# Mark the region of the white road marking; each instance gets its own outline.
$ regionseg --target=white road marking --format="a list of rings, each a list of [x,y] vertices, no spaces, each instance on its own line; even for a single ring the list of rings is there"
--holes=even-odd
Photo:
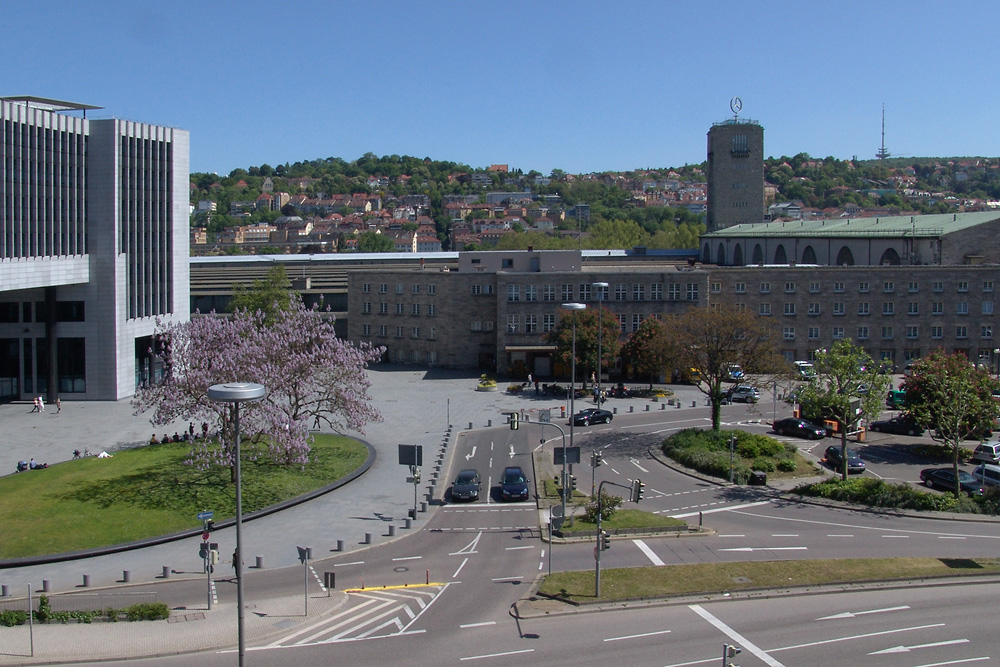
[[[523,579],[523,577],[519,575],[507,577],[494,578],[490,581],[496,582],[515,581],[519,581]]]
[[[849,641],[893,634],[901,632],[917,631],[944,626],[944,623],[938,623],[929,625],[908,627],[844,637],[805,643],[777,648],[768,649],[771,653],[789,650],[795,650],[803,648],[810,648],[815,646],[834,643],[844,641]]]
[[[726,511],[730,511],[763,505],[771,504],[772,500],[766,500],[757,502],[718,508],[703,511],[702,514],[706,514]],[[674,518],[685,518],[698,515],[700,512],[691,512],[686,514],[670,515]]]
[[[474,457],[476,452],[477,447],[474,444],[472,447],[471,453],[468,454],[464,457],[467,461]]]
[[[754,655],[770,667],[785,667],[782,663],[775,659],[706,610],[699,605],[692,605],[688,607],[721,632],[729,637],[737,644]]]
[[[644,473],[648,473],[649,471],[641,466],[637,460],[635,459],[630,459],[630,462],[642,472]]]
[[[794,547],[764,547],[756,548],[750,547],[726,548],[718,549],[718,551],[727,552],[748,552],[771,551],[807,550],[807,546],[798,546]]]
[[[663,630],[661,631],[657,631],[626,636],[612,637],[603,639],[604,642],[609,642],[653,636],[665,634],[672,632],[671,630]]]
[[[967,539],[966,537],[962,536],[938,536],[938,539],[959,540],[963,540]]]
[[[609,467],[609,470],[615,474],[617,475],[621,474],[613,467]]]
[[[528,546],[506,547],[505,549],[506,551],[532,549],[536,547],[529,545]]]
[[[348,566],[364,564],[364,561],[354,561],[356,562],[340,563],[335,563],[333,567]]]
[[[747,516],[764,519],[822,525],[828,527],[852,528],[856,530],[883,531],[887,532],[906,533],[913,535],[926,535],[930,536],[947,535],[962,536],[992,540],[1000,540],[1000,535],[983,535],[952,533],[942,533],[909,529],[890,529],[880,526],[868,526],[852,524],[834,523],[824,521],[767,515],[745,512],[735,512]],[[883,533],[883,537],[888,536]]]
[[[456,578],[465,565],[468,561],[468,557],[466,557],[459,566],[457,570],[453,573],[452,579]]]
[[[482,533],[480,533],[467,545],[458,551],[448,554],[451,555],[458,555],[473,554],[477,553],[476,548],[481,537],[482,537]]]
[[[398,561],[402,561],[422,559],[422,556],[412,556],[410,557],[398,557],[392,558],[393,563],[394,562]]]
[[[849,618],[853,618],[857,616],[896,611],[909,610],[909,606],[903,605],[905,606],[900,606],[861,611],[857,612],[844,612],[837,614],[816,619],[817,621]]]
[[[655,566],[662,566],[665,564],[642,539],[634,539],[633,542]]]
[[[965,643],[969,643],[969,639],[962,639],[948,640],[925,644],[905,646],[903,645],[869,653],[869,655],[873,655],[908,652],[914,650],[924,648],[929,648],[952,645]]]
[[[772,534],[772,537],[776,538],[785,537],[799,537],[799,535],[797,534]]]
[[[480,627],[491,626],[496,625],[496,621],[488,621],[486,622],[482,622],[467,624],[465,624],[458,626],[462,629],[466,629]]]
[[[832,538],[851,538],[855,536],[852,534],[829,534],[825,537]]]
[[[499,653],[464,657],[460,658],[460,661],[475,660],[487,658],[500,657],[521,654],[534,652],[534,649],[525,649]]]
[[[722,538],[744,538],[746,534],[725,534],[721,535],[717,535],[717,537]]]

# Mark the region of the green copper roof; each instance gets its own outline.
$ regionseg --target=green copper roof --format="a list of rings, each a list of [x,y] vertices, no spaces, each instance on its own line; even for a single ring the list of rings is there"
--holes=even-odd
[[[1000,219],[1000,212],[976,212],[968,213],[880,217],[823,219],[736,225],[722,230],[704,234],[701,238],[787,237],[791,236],[830,237],[910,236],[932,238],[973,227]]]

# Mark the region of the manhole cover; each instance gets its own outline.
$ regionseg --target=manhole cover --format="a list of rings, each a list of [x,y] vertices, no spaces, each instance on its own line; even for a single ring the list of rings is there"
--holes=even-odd
[[[739,576],[737,577],[732,577],[732,581],[735,583],[751,583],[751,579],[750,579],[746,577]]]
[[[410,569],[407,567],[401,566],[393,568],[393,571],[398,573],[405,572],[406,572]]]

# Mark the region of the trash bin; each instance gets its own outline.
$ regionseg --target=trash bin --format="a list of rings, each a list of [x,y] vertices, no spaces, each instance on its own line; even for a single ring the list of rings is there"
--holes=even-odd
[[[767,484],[767,477],[766,472],[762,471],[755,471],[757,470],[751,472],[749,479],[749,485],[759,485],[763,486]]]

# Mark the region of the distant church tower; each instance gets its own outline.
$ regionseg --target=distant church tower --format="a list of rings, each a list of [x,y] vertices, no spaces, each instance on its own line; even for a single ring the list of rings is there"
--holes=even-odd
[[[733,98],[731,105],[735,117],[712,125],[708,133],[707,166],[708,193],[707,210],[707,232],[713,232],[743,223],[759,223],[764,221],[764,202],[763,127],[754,121],[737,117],[743,105],[739,98]]]

